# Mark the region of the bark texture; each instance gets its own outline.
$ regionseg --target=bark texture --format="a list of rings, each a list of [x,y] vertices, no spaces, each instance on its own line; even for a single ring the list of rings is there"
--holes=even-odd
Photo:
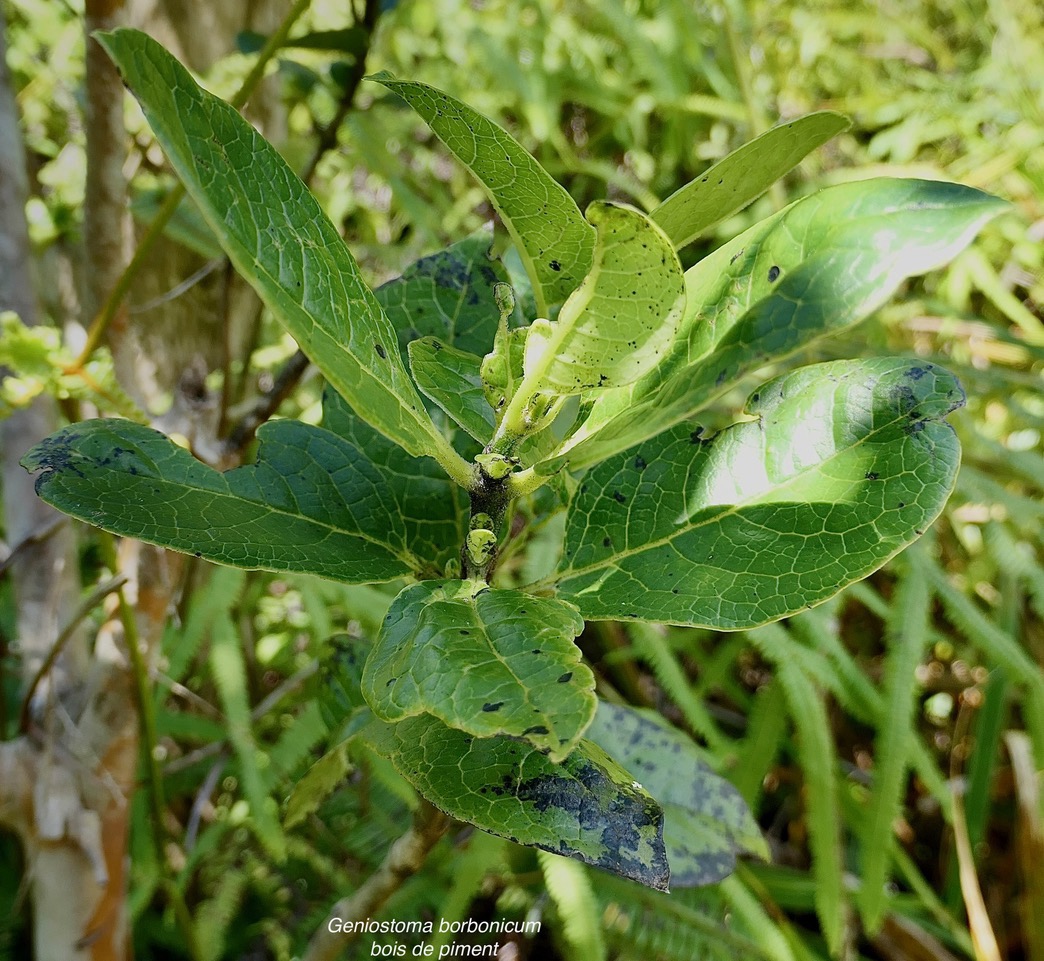
[[[22,837],[30,867],[36,961],[79,961],[92,956],[79,947],[104,888],[104,858],[100,856],[101,821],[84,803],[81,790],[95,766],[84,767],[82,754],[66,750],[63,736],[67,724],[80,714],[85,700],[84,679],[88,655],[82,635],[73,635],[37,689],[29,713],[32,728],[24,737],[0,745],[0,817]],[[70,524],[56,523],[56,513],[36,497],[31,481],[17,461],[27,448],[58,426],[55,405],[49,398],[41,398],[0,425],[2,444],[5,528],[15,556],[10,569],[17,605],[17,643],[26,689],[43,664],[64,622],[72,613],[78,591],[75,539]],[[39,322],[25,212],[27,183],[24,153],[15,102],[6,63],[6,23],[0,8],[0,249],[0,309],[14,310],[28,326]]]

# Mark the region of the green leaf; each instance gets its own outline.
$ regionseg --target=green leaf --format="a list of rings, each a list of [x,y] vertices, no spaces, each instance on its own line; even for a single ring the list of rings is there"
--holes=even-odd
[[[411,371],[421,392],[435,403],[456,423],[475,439],[484,444],[492,435],[494,428],[494,413],[486,399],[480,370],[483,358],[446,345],[433,336],[410,342],[408,349]]]
[[[428,575],[443,570],[448,561],[457,559],[467,529],[469,506],[467,494],[457,485],[450,481],[438,465],[429,459],[413,457],[372,428],[352,411],[336,391],[327,386],[323,395],[323,427],[344,439],[372,465],[381,478],[380,495],[387,511],[395,515],[404,532],[405,544],[422,565]]]
[[[876,569],[923,532],[941,510],[951,490],[959,461],[959,445],[944,416],[964,403],[963,391],[951,374],[933,365],[886,358],[812,365],[774,379],[750,395],[746,411],[756,419],[735,425],[705,442],[690,424],[681,426],[595,468],[582,483],[569,508],[564,555],[558,571],[559,596],[575,604],[587,618],[633,618],[734,630],[766,623],[821,602]]]
[[[524,738],[558,762],[574,748],[595,712],[594,679],[573,640],[583,629],[583,621],[572,606],[556,599],[534,597],[518,591],[491,589],[483,581],[426,581],[404,589],[392,605],[363,672],[363,693],[376,715],[389,722],[424,713],[432,714],[448,725],[481,737],[503,734]]]
[[[347,754],[347,743],[342,743],[335,747],[314,763],[294,787],[287,801],[283,822],[284,829],[289,830],[317,810],[322,803],[340,784],[352,769]]]
[[[389,580],[429,566],[411,551],[405,522],[386,491],[386,477],[369,460],[365,451],[325,430],[289,420],[269,422],[258,430],[258,463],[223,473],[203,464],[160,432],[127,421],[99,419],[72,424],[33,447],[21,461],[28,471],[43,470],[35,482],[38,495],[62,511],[106,530],[240,568],[313,573],[332,579],[358,583]]]
[[[362,672],[371,647],[364,640],[345,634],[338,634],[328,639],[323,649],[312,696],[318,701],[323,720],[334,741],[343,740],[348,736],[342,731],[354,715],[364,713],[369,717],[369,712],[361,692]]]
[[[905,279],[943,266],[972,240],[981,227],[1007,206],[995,197],[952,183],[880,179],[836,186],[799,201],[742,234],[687,271],[685,313],[675,351],[661,366],[635,384],[603,395],[595,403],[588,420],[557,456],[538,466],[543,473],[590,466],[696,414],[754,370],[780,360],[824,335],[835,333],[863,319],[886,302]]]
[[[271,145],[233,107],[201,89],[182,66],[154,40],[137,31],[122,29],[96,35],[121,71],[179,177],[232,262],[338,392],[346,397],[361,417],[416,456],[435,455],[458,483],[467,484],[472,473],[430,420],[395,347],[396,333],[363,279],[345,243],[308,190]]]
[[[563,306],[556,321],[536,319],[529,328],[524,357],[525,384],[561,395],[630,384],[653,368],[667,352],[676,335],[684,308],[684,282],[680,264],[667,236],[643,214],[633,208],[596,201],[587,210],[587,219],[596,227],[597,235],[591,271]]]
[[[401,276],[377,288],[374,294],[397,330],[400,348],[405,350],[411,341],[431,335],[450,346],[480,356],[491,350],[498,325],[499,314],[494,292],[497,284],[510,284],[510,277],[503,264],[491,256],[493,237],[491,229],[484,228],[445,249],[422,259],[408,267]]]
[[[792,169],[811,152],[848,127],[851,123],[843,115],[828,111],[820,111],[772,128],[728,155],[705,171],[703,175],[677,191],[650,213],[650,218],[661,227],[678,250],[686,246],[712,225],[746,206]]]
[[[398,771],[429,801],[453,817],[510,840],[580,860],[659,890],[668,890],[669,872],[662,839],[663,813],[654,799],[596,745],[585,741],[560,764],[555,764],[541,751],[510,737],[477,738],[446,726],[426,714],[391,725],[376,721],[361,734],[376,751],[390,759]]]
[[[736,788],[711,770],[690,738],[665,723],[657,714],[601,702],[587,735],[636,777],[664,808],[664,837],[673,886],[686,887],[715,883],[733,872],[738,853],[749,852],[767,859],[770,853],[761,832]]]
[[[564,302],[589,271],[595,234],[563,187],[556,182],[522,146],[504,130],[463,103],[426,84],[394,80],[390,75],[381,74],[371,77],[402,98],[426,121],[448,148],[485,186],[497,211],[515,241],[531,281],[539,315],[548,317],[551,306]]]

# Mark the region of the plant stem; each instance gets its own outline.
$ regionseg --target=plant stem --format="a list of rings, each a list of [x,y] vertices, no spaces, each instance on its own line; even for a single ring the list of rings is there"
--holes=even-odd
[[[29,684],[24,695],[20,713],[19,730],[23,733],[28,731],[33,697],[38,685],[51,669],[65,645],[73,636],[78,626],[107,595],[120,589],[127,580],[126,575],[120,574],[94,589],[82,602],[68,622],[63,626],[46,657]]]
[[[163,884],[172,906],[190,958],[197,961],[202,957],[196,938],[193,920],[186,904],[173,878],[166,870],[166,831],[165,827],[166,807],[163,779],[157,756],[158,735],[148,671],[141,648],[141,640],[134,611],[120,586],[116,590],[121,624],[134,678],[138,703],[141,745],[145,761],[149,800],[152,812],[154,842]],[[103,532],[99,539],[101,552],[108,567],[115,572],[119,566],[114,537]]]
[[[400,887],[405,880],[420,870],[431,850],[448,829],[451,820],[432,805],[422,799],[410,829],[393,843],[379,868],[354,894],[335,903],[331,910],[327,921],[314,935],[301,961],[334,961],[357,936],[357,932],[343,929],[347,922],[364,920],[374,915]],[[342,930],[332,930],[335,918]]]
[[[66,373],[75,373],[81,371],[101,341],[106,331],[120,309],[130,288],[167,224],[176,211],[185,193],[185,186],[179,182],[171,191],[143,236],[129,262],[90,325],[86,342],[78,357]],[[253,66],[230,102],[237,110],[245,104],[261,79],[268,63],[285,42],[293,25],[309,6],[311,0],[297,0],[278,28],[270,37],[258,55]]]

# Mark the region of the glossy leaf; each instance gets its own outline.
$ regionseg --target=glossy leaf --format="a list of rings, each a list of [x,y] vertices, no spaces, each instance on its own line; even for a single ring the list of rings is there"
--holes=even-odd
[[[408,349],[411,371],[421,392],[440,407],[453,421],[481,443],[488,441],[494,430],[494,413],[486,399],[480,370],[483,358],[445,345],[433,336],[410,342]]]
[[[595,712],[594,679],[573,639],[583,630],[583,620],[571,605],[555,599],[534,597],[515,590],[490,589],[483,581],[426,581],[405,589],[392,605],[363,672],[363,692],[375,715],[389,722],[424,713],[434,715],[450,726],[481,737],[504,734],[523,738],[558,762],[574,748]]]
[[[426,84],[394,80],[390,75],[382,74],[372,77],[408,103],[423,118],[448,148],[485,186],[494,205],[516,243],[529,276],[540,316],[547,316],[551,306],[562,303],[582,281],[590,266],[595,233],[564,188],[557,183],[519,143],[500,127],[461,102]]]
[[[811,152],[848,127],[851,123],[843,115],[828,111],[819,111],[772,128],[728,155],[705,171],[703,175],[677,191],[650,213],[650,218],[662,228],[677,249],[684,247],[717,222],[745,207],[798,164]]]
[[[669,872],[662,839],[663,817],[660,807],[634,779],[595,744],[585,741],[559,765],[552,762],[544,753],[521,741],[508,737],[476,738],[461,731],[447,728],[431,716],[420,716],[391,725],[376,721],[360,735],[379,753],[390,759],[398,771],[431,803],[456,818],[513,841],[577,859],[659,890],[668,890]]]
[[[460,487],[450,481],[438,465],[430,459],[413,457],[361,420],[338,393],[327,385],[323,397],[323,428],[336,434],[364,455],[380,475],[381,483],[380,493],[388,511],[396,515],[404,530],[406,544],[424,566],[424,572],[429,575],[443,569],[447,562],[457,558],[467,527],[469,512],[468,497]]]
[[[268,422],[258,430],[258,463],[222,473],[200,462],[160,432],[127,421],[100,419],[71,424],[34,447],[21,461],[29,471],[43,471],[36,481],[37,494],[60,510],[109,531],[241,568],[312,573],[338,580],[359,583],[389,580],[430,566],[414,553],[405,521],[388,489],[388,478],[368,459],[366,451],[325,430],[290,420]]]
[[[556,320],[538,319],[531,324],[525,346],[524,371],[527,385],[532,381],[542,390],[563,395],[630,384],[652,369],[667,352],[676,335],[684,307],[684,282],[680,264],[667,236],[643,214],[633,208],[596,201],[588,209],[587,216],[598,232],[591,271],[563,306]]]
[[[558,571],[559,596],[577,605],[587,618],[630,618],[731,629],[753,627],[819,603],[877,568],[922,533],[938,514],[951,491],[959,461],[959,445],[944,416],[964,403],[963,391],[951,374],[933,365],[886,358],[815,365],[789,373],[762,386],[748,400],[747,411],[756,419],[732,426],[705,442],[691,425],[682,425],[603,464],[588,474],[569,507],[564,555]]]
[[[468,469],[430,420],[397,351],[395,332],[373,294],[362,280],[351,253],[310,192],[271,145],[233,107],[199,87],[185,68],[151,38],[137,31],[122,29],[96,36],[120,69],[180,179],[231,261],[328,380],[365,420],[416,456],[434,455],[464,483]]]
[[[686,272],[686,312],[675,352],[659,368],[635,384],[598,397],[587,422],[567,443],[561,453],[538,467],[541,472],[588,467],[698,413],[745,376],[768,363],[781,360],[815,340],[855,324],[883,305],[905,279],[936,269],[954,257],[1006,205],[995,197],[955,184],[923,181],[879,179],[836,186],[801,200],[743,233]]]
[[[718,775],[702,760],[694,743],[684,734],[666,724],[658,715],[601,701],[586,737],[600,746],[636,777],[664,808],[664,838],[674,887],[698,886],[714,883],[733,873],[737,854],[748,852],[768,859],[768,847],[743,798],[733,785]]]
[[[499,317],[494,291],[498,283],[510,284],[508,272],[500,261],[490,256],[493,239],[492,229],[481,230],[441,251],[421,259],[406,269],[401,276],[377,288],[375,295],[397,330],[400,348],[405,350],[409,342],[428,336],[436,337],[445,344],[481,356],[492,349]]]

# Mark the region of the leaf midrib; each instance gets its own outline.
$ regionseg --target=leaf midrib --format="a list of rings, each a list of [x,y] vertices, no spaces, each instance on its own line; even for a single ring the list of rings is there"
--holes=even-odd
[[[302,513],[296,514],[263,500],[257,500],[235,493],[230,490],[222,472],[214,471],[221,477],[227,488],[221,492],[207,488],[174,481],[160,473],[156,476],[150,477],[138,475],[136,479],[143,483],[156,483],[175,490],[219,498],[226,497],[267,508],[272,514],[296,520],[303,520],[331,533],[360,539],[384,550],[405,564],[412,571],[421,570],[422,566],[414,555],[408,550],[404,552],[399,548],[393,548],[389,545],[362,531],[351,531]],[[126,479],[126,472],[104,468],[100,469],[106,473]],[[84,462],[97,472],[98,464],[94,461],[83,457]],[[209,470],[214,469],[200,462],[203,467]],[[49,473],[60,475],[58,471],[52,469]],[[248,469],[258,465],[248,465]],[[342,497],[342,504],[347,507]]]
[[[716,524],[746,508],[756,504],[762,494],[740,501],[717,514],[675,530],[666,536],[614,554],[611,559],[591,564],[581,568],[571,567],[527,586],[526,590],[537,592],[564,581],[604,568],[618,567],[620,562],[633,556],[671,543],[674,539],[711,524]],[[867,433],[855,443],[837,451],[828,458],[797,472],[772,490],[784,491],[809,474],[826,466],[839,457],[844,456],[872,440],[878,435],[907,418],[899,415],[893,419]],[[920,419],[943,424],[943,414]]]

